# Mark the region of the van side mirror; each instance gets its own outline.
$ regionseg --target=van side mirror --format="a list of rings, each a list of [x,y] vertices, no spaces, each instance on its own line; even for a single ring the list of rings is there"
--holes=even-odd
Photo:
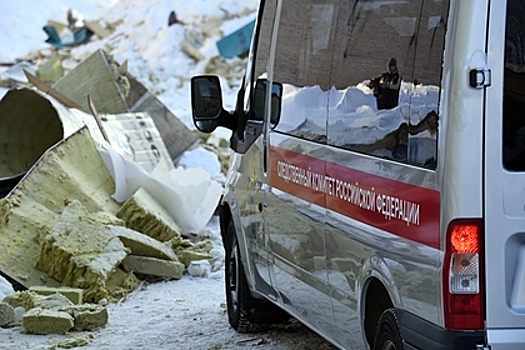
[[[267,93],[269,86],[269,81],[266,79],[258,79],[256,82],[254,96],[254,105],[253,110],[255,119],[259,120],[263,120],[265,115],[266,109],[266,99]],[[280,120],[281,109],[282,95],[283,88],[281,83],[274,82],[271,87],[271,101],[270,128],[275,128]]]
[[[191,91],[192,113],[193,120],[196,127],[200,132],[211,133],[219,126],[224,126],[229,128],[230,114],[223,109],[222,92],[219,78],[216,76],[206,75],[196,76],[191,78]]]

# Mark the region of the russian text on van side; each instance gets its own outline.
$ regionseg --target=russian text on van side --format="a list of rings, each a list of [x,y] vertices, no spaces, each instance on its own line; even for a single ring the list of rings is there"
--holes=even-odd
[[[368,189],[363,186],[360,186],[358,182],[352,183],[322,174],[313,172],[310,168],[306,169],[281,161],[277,161],[277,175],[281,178],[288,182],[294,183],[318,192],[321,192],[348,202],[362,209],[383,214],[386,219],[396,219],[406,222],[407,226],[411,224],[416,225],[420,225],[420,205],[416,203],[393,196],[376,192],[374,187]]]

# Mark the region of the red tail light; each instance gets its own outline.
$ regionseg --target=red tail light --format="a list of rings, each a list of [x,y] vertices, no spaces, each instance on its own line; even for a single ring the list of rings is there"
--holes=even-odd
[[[443,269],[443,286],[445,326],[447,329],[466,330],[479,330],[484,329],[484,311],[483,268],[482,231],[481,220],[455,220],[449,224],[447,231],[445,254]]]

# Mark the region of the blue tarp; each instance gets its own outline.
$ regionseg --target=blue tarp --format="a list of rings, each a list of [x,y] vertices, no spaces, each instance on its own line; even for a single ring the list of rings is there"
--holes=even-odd
[[[54,26],[47,25],[43,27],[43,29],[49,37],[44,41],[54,46],[59,49],[64,47],[73,46],[77,45],[82,44],[88,41],[93,33],[88,29],[84,27],[78,28],[74,30],[74,38],[72,42],[62,42],[57,30]]]
[[[249,51],[251,43],[253,31],[255,26],[255,19],[244,26],[232,33],[219,40],[217,43],[217,45],[220,55],[225,58],[232,58],[237,56],[241,56],[245,55]]]

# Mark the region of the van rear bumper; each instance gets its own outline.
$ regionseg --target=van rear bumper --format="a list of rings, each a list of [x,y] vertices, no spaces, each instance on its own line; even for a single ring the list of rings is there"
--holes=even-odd
[[[445,350],[453,349],[456,350],[476,350],[478,345],[485,345],[485,331],[454,331],[445,329],[420,318],[408,312],[401,310],[396,310],[400,329],[402,337],[405,343],[405,349]]]
[[[489,345],[491,350],[520,350],[524,349],[525,339],[525,329],[488,329],[487,332],[487,337]]]

